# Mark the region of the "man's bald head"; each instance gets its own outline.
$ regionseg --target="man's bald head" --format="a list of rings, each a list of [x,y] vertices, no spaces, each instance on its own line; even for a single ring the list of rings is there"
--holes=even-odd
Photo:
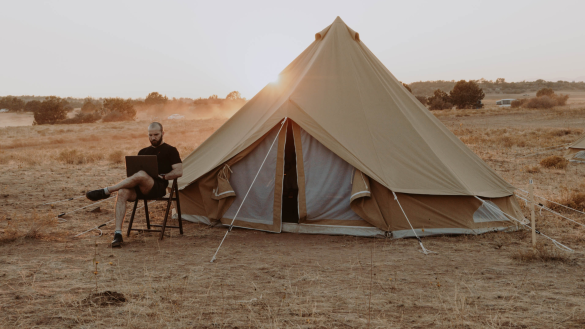
[[[162,132],[164,131],[163,128],[162,124],[158,122],[152,122],[148,127],[149,130],[153,130],[158,128]]]
[[[162,124],[161,124],[157,122],[153,122],[149,125],[148,129],[149,139],[151,143],[152,146],[156,147],[160,146],[163,142],[164,131],[163,128]]]

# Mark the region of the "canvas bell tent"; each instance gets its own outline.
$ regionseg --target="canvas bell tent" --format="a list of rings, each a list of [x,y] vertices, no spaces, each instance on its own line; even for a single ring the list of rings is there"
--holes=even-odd
[[[585,163],[585,135],[583,135],[577,140],[569,146],[567,151],[565,157],[572,162]]]
[[[183,219],[211,224],[217,222],[229,225],[237,214],[234,226],[273,232],[284,232],[366,235],[391,233],[395,237],[413,236],[411,224],[419,235],[475,233],[513,228],[516,223],[505,217],[502,211],[517,218],[523,217],[513,196],[514,189],[459,140],[414,97],[401,84],[361,41],[359,34],[350,28],[338,17],[334,22],[316,35],[314,42],[280,73],[278,82],[269,84],[184,160],[184,175],[179,181]],[[476,196],[490,203],[487,207]]]

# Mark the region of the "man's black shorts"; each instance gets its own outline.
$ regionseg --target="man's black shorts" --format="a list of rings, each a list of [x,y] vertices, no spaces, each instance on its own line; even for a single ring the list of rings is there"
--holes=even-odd
[[[154,184],[150,191],[148,193],[144,194],[143,194],[138,186],[135,187],[135,190],[139,199],[155,199],[160,198],[166,195],[167,192],[166,189],[168,185],[168,181],[157,177],[157,178],[154,179]]]

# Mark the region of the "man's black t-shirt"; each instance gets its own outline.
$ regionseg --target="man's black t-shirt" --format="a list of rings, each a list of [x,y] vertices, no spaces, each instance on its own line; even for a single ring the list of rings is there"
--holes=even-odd
[[[159,175],[162,174],[166,174],[172,171],[172,165],[179,163],[182,163],[178,150],[176,148],[165,143],[164,143],[157,147],[150,146],[142,149],[138,152],[138,155],[157,155],[158,171]],[[164,180],[166,181],[168,185],[168,181]]]

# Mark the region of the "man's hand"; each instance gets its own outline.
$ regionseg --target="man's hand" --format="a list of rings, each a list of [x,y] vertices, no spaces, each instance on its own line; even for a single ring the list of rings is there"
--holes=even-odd
[[[163,179],[170,180],[174,180],[174,179],[182,176],[183,172],[182,167],[182,163],[178,163],[173,165],[172,166],[173,170],[170,172],[164,175]]]

